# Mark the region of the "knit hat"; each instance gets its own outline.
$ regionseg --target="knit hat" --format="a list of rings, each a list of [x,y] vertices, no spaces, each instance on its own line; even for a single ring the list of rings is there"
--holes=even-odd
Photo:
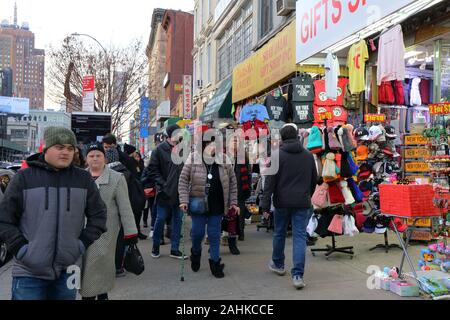
[[[341,204],[345,203],[345,199],[343,195],[340,187],[335,183],[330,183],[328,184],[329,188],[329,196],[330,204]]]
[[[353,150],[354,148],[352,142],[349,137],[347,128],[343,127],[341,127],[338,131],[338,133],[339,139],[342,145],[344,153],[345,152],[349,152]]]
[[[328,135],[329,145],[330,149],[334,150],[338,150],[342,149],[342,148],[341,144],[336,135],[333,128],[332,127],[328,127],[327,129]]]
[[[105,156],[105,151],[102,145],[98,143],[94,143],[94,144],[89,145],[87,149],[86,156],[87,157],[90,152],[95,151],[99,151],[103,153]]]
[[[105,152],[105,156],[108,164],[116,162],[119,162],[119,153],[117,149],[115,148],[110,148]]]
[[[348,186],[351,191],[354,198],[356,202],[360,202],[363,200],[364,196],[363,194],[356,183],[353,178],[348,178],[350,179],[347,179]]]
[[[125,143],[123,148],[125,153],[128,155],[130,155],[136,151],[136,147],[133,146]]]
[[[309,135],[307,148],[310,150],[318,148],[322,148],[322,142],[321,133],[318,127],[317,126],[313,126],[311,129],[310,135]]]
[[[173,133],[177,130],[182,129],[177,124],[173,124],[173,125],[168,126],[166,130],[167,136],[170,138],[172,138]]]
[[[62,145],[68,144],[76,147],[76,143],[77,145],[75,134],[69,129],[62,127],[49,127],[45,130],[44,135],[45,148],[43,151],[44,153],[51,147],[59,144]]]
[[[341,181],[340,183],[342,191],[342,193],[345,199],[345,204],[348,205],[355,203],[355,200],[350,189],[349,189],[347,181]]]

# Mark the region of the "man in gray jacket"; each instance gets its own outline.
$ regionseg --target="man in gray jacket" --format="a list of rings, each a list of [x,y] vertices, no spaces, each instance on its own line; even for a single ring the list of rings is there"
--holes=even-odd
[[[106,207],[100,196],[98,189],[87,171],[77,168],[72,165],[76,142],[75,136],[71,130],[58,127],[49,127],[44,134],[45,145],[44,153],[33,156],[27,160],[28,168],[17,173],[7,188],[4,198],[0,205],[0,238],[7,243],[8,249],[15,257],[13,269],[12,300],[76,300],[76,288],[70,285],[68,267],[81,264],[81,257],[89,246],[106,231]]]

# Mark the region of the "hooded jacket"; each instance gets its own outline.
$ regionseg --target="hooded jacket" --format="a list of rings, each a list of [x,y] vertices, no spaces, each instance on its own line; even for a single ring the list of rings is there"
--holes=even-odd
[[[315,190],[317,182],[317,171],[313,155],[308,151],[304,149],[300,142],[296,139],[284,140],[279,151],[279,167],[278,172],[274,175],[268,175],[265,182],[263,194],[260,205],[264,211],[269,211],[271,196],[273,195],[274,208],[297,208],[308,209],[312,207],[311,198]]]
[[[9,177],[10,181],[12,179],[15,174],[13,171],[4,169],[0,169],[0,177],[5,175]],[[1,203],[4,197],[3,186],[0,186],[0,201]]]
[[[43,155],[39,155],[27,160],[28,168],[17,173],[7,188],[4,199],[0,204],[0,238],[6,242],[10,252],[16,256],[15,262],[12,272],[13,277],[31,277],[46,280],[54,280],[60,277],[61,273],[70,266],[81,262],[81,256],[88,247],[106,231],[106,207],[101,198],[97,187],[87,171],[72,166],[58,171],[45,162]]]

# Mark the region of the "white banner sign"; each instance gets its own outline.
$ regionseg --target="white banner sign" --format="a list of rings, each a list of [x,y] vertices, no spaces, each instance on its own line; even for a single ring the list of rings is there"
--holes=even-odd
[[[188,75],[184,75],[183,78],[183,97],[184,119],[192,119],[192,76]]]
[[[87,112],[92,112],[94,111],[95,89],[95,77],[90,75],[89,76],[85,76],[83,80],[83,94],[82,107],[82,111]]]
[[[0,113],[4,113],[25,114],[29,114],[29,99],[27,98],[20,98],[10,97],[0,96]]]
[[[327,48],[367,27],[410,4],[419,0],[302,0],[296,2],[296,27],[297,57],[296,62],[300,63]]]

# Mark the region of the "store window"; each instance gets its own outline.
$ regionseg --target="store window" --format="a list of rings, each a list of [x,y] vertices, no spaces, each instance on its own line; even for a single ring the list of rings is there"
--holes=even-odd
[[[207,46],[207,84],[210,84],[212,79],[211,74],[211,44],[210,42]]]
[[[260,1],[260,35],[259,33],[260,39],[264,37],[272,30],[273,26],[273,1],[261,0]]]

